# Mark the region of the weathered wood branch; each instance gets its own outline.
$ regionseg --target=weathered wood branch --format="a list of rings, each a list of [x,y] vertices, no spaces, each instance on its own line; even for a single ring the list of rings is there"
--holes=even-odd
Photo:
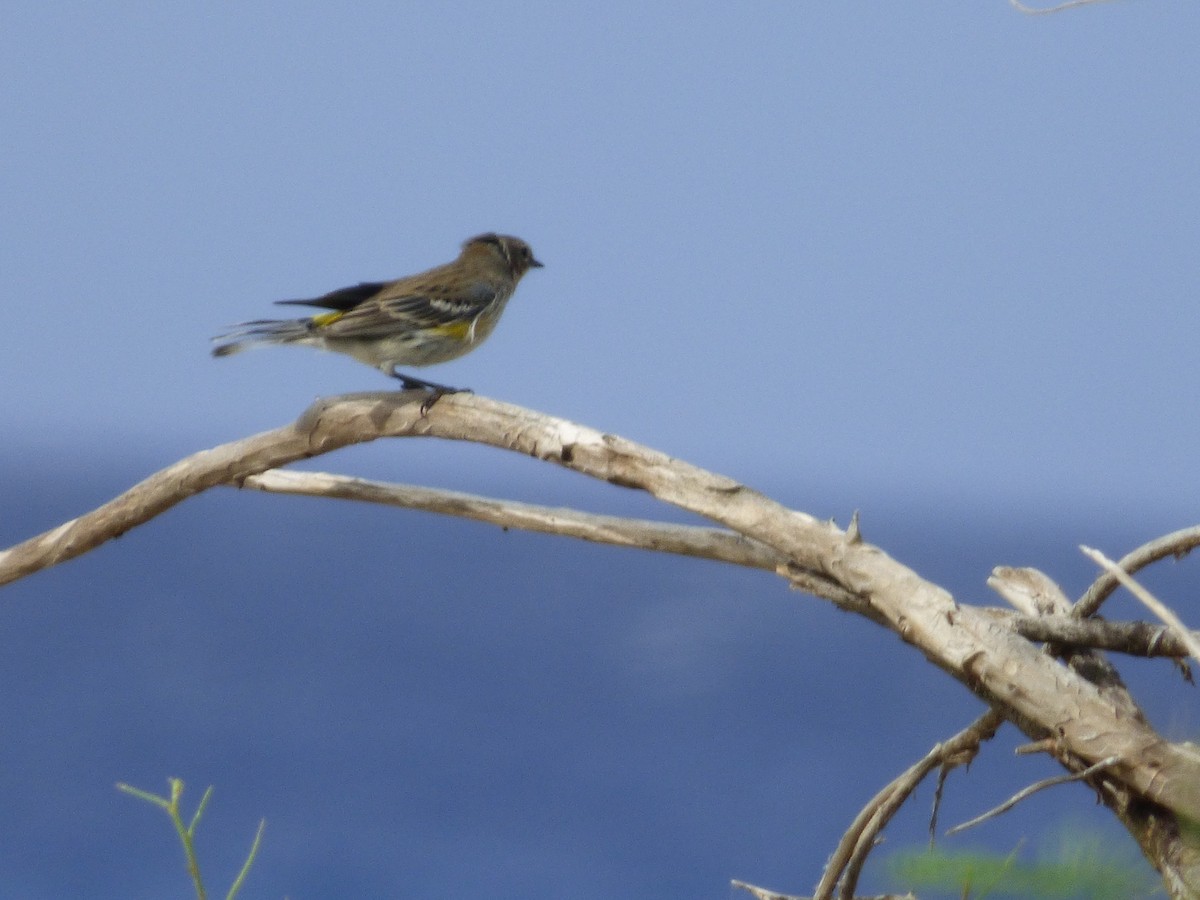
[[[582,512],[567,507],[551,507],[448,490],[373,480],[322,472],[274,469],[245,478],[240,486],[267,492],[381,504],[485,522],[502,527],[574,538],[586,541],[705,559],[775,572],[784,560],[769,548],[726,529],[709,528]],[[1018,634],[1030,640],[1086,649],[1110,650],[1133,656],[1179,658],[1189,655],[1184,641],[1165,626],[1141,621],[1114,621],[1070,615],[1021,616],[1002,610],[993,611]],[[832,585],[826,584],[808,591],[825,597]],[[854,600],[840,597],[839,604],[854,610]]]
[[[1133,574],[1142,568],[1167,557],[1182,558],[1200,545],[1200,527],[1193,526],[1173,532],[1150,541],[1127,554],[1118,561],[1118,566],[1126,573]],[[1107,571],[1095,581],[1075,605],[1072,613],[1079,617],[1087,617],[1096,613],[1101,605],[1120,585],[1119,580]]]
[[[853,599],[870,618],[887,626],[1036,740],[1050,740],[1056,756],[1073,772],[1111,757],[1118,760],[1093,782],[1115,787],[1100,794],[1110,806],[1153,805],[1150,814],[1122,818],[1154,831],[1134,834],[1167,879],[1200,886],[1197,860],[1189,847],[1181,850],[1179,822],[1200,822],[1200,750],[1164,740],[1145,720],[1119,685],[1098,685],[1047,653],[983,609],[957,604],[951,595],[864,541],[856,527],[848,531],[788,508],[739,483],[622,438],[564,420],[472,395],[446,395],[425,414],[420,391],[342,396],[317,402],[291,425],[193,455],[152,476],[96,510],[0,554],[0,585],[73,557],[144,522],[186,498],[219,484],[240,485],[253,475],[353,444],[385,437],[433,437],[476,442],[532,456],[620,486],[644,490],[663,501],[706,518],[780,558],[779,573],[819,594]]]
[[[813,900],[832,900],[836,889],[841,896],[852,895],[856,889],[859,876],[868,854],[878,843],[882,831],[921,782],[936,769],[941,769],[943,779],[951,768],[970,764],[983,742],[992,738],[1005,719],[994,709],[989,709],[974,722],[947,740],[937,744],[922,758],[878,792],[860,812],[848,828],[831,857],[813,895]]]
[[[241,486],[266,492],[341,499],[381,504],[476,520],[503,527],[575,538],[592,542],[707,559],[774,572],[783,561],[778,554],[763,545],[728,530],[675,524],[582,512],[572,509],[501,500],[456,491],[374,481],[328,473],[275,469],[245,478]]]
[[[1156,625],[1142,621],[1114,621],[1094,619],[1080,619],[1070,616],[1022,617],[1009,614],[1012,627],[1020,634],[1030,640],[1083,648],[1114,651],[1133,656],[1179,658],[1187,656],[1189,651],[1184,642],[1164,625]]]

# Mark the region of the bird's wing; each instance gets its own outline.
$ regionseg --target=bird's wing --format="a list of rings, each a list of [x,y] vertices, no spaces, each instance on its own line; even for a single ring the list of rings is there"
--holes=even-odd
[[[389,335],[408,329],[439,329],[470,322],[499,297],[500,289],[496,284],[477,282],[467,287],[446,288],[438,285],[416,286],[398,293],[386,292],[320,324],[321,332],[332,337],[369,338]]]
[[[336,290],[316,298],[306,299],[295,299],[276,301],[278,305],[304,305],[342,311],[347,311],[378,294],[392,282],[365,282],[356,285]]]

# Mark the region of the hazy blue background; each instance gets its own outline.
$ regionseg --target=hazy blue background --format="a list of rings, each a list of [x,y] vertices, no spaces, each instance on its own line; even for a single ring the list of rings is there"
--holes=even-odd
[[[969,601],[991,601],[982,583],[994,564],[1040,565],[1076,594],[1093,577],[1079,541],[1116,553],[1193,520],[1200,146],[1195,2],[1111,2],[1057,16],[1028,17],[993,3],[691,4],[468,3],[434,10],[390,4],[9,4],[0,16],[0,277],[5,340],[0,546],[74,517],[179,456],[291,420],[317,395],[389,387],[375,372],[344,358],[284,349],[212,361],[207,339],[232,322],[272,314],[271,301],[409,273],[450,259],[466,236],[498,229],[527,238],[547,267],[528,276],[489,345],[430,377],[614,431],[751,483],[792,506],[843,521],[860,508],[866,536]],[[794,892],[809,891],[837,835],[876,788],[979,711],[976,702],[889,634],[787,590],[769,575],[511,533],[408,513],[217,490],[89,555],[6,589],[1,606],[0,897],[185,896],[182,868],[165,819],[111,789],[118,779],[157,789],[170,774],[217,790],[200,845],[221,891],[262,815],[269,830],[245,897],[727,897],[733,876]],[[318,468],[642,515],[661,514],[645,499],[497,452],[425,442],[388,442],[317,460]],[[1085,789],[1065,788],[956,844],[1007,850],[1078,820],[1101,824]],[[1010,761],[1010,734],[949,791],[947,825],[1054,771],[1044,760]],[[1159,664],[1132,674],[1170,734],[1191,734],[1196,700]],[[891,847],[922,840],[927,793],[889,835]],[[1187,563],[1151,580],[1183,602],[1197,587]]]

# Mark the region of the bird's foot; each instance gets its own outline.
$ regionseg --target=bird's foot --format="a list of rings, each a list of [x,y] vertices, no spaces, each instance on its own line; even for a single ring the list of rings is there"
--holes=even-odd
[[[464,393],[472,393],[471,389],[456,388],[420,379],[397,372],[391,372],[392,376],[401,382],[402,390],[423,390],[429,392],[429,396],[422,402],[420,411],[422,416],[426,415],[439,398],[447,394]]]

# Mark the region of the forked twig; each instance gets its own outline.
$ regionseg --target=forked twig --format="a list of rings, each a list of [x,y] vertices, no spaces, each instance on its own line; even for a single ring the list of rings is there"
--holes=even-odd
[[[924,757],[879,791],[854,819],[833,853],[813,896],[813,900],[831,900],[840,882],[840,898],[851,898],[867,856],[877,843],[879,834],[923,779],[937,767],[945,768],[966,764],[973,758],[982,742],[991,738],[1005,719],[996,709],[989,709],[974,722],[949,739],[934,746]]]
[[[1124,573],[1132,574],[1152,563],[1170,556],[1180,559],[1200,544],[1200,526],[1194,526],[1167,534],[1146,543],[1127,554],[1117,562]],[[1082,618],[1092,616],[1120,584],[1118,578],[1110,572],[1105,572],[1091,585],[1074,606],[1072,614]]]
[[[1143,587],[1119,566],[1099,551],[1085,546],[1080,546],[1083,552],[1115,578],[1172,630],[1188,649],[1190,655],[1200,662],[1200,643],[1174,612]]]

